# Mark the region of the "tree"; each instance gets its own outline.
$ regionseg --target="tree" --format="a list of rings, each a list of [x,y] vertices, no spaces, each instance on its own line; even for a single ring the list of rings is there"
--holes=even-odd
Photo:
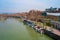
[[[47,26],[51,26],[52,24],[48,22],[49,23],[46,23]]]
[[[47,14],[48,13],[44,12],[43,11],[42,16],[47,16]]]

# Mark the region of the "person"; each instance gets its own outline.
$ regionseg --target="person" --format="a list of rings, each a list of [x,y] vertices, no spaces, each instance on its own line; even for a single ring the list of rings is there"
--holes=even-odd
[[[40,32],[42,35],[44,31],[43,28],[40,28]]]
[[[35,26],[37,27],[35,28],[38,33],[40,31],[40,27],[39,26]]]
[[[37,26],[36,24],[34,27],[35,31],[37,27]]]

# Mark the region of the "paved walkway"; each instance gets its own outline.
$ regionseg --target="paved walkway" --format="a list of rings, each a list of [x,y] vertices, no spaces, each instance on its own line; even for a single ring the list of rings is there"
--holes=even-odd
[[[53,33],[60,36],[60,31],[56,29],[52,28],[52,33]],[[49,28],[51,27],[47,27],[47,31]]]
[[[54,31],[51,31],[55,34],[60,36],[60,31],[56,29],[51,29]]]
[[[60,31],[56,29],[52,28],[53,31],[51,32],[53,33],[60,36]],[[50,31],[51,28],[47,26],[46,25],[47,29],[48,30]]]

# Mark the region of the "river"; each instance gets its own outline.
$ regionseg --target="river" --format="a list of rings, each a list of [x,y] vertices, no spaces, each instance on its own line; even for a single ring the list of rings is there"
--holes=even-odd
[[[13,18],[9,18],[7,19],[3,19],[1,20],[0,18],[0,40],[53,40],[53,39],[43,34],[43,35],[40,34],[36,32],[31,28],[29,26],[22,24],[24,23],[20,21],[20,19]]]

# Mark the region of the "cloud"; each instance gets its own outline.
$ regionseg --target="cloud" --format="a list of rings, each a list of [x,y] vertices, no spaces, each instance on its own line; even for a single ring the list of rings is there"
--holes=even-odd
[[[49,6],[51,5],[47,4],[50,2],[51,4],[51,1],[45,0],[2,0],[2,4],[0,1],[1,6],[0,4],[0,10],[4,10],[2,11],[6,10],[4,11],[10,11],[10,13],[13,9],[13,13],[15,9],[16,12],[22,11],[25,11],[33,9],[38,9],[43,10]],[[3,3],[3,1],[4,1],[4,2]]]
[[[42,2],[40,2],[36,0],[23,0],[20,2],[26,5],[31,5],[36,6],[34,5],[39,6],[39,5],[42,6],[46,5]]]
[[[6,11],[10,12],[14,12],[15,9],[16,12],[21,11],[25,11],[33,9],[42,9],[40,10],[44,9],[45,5],[43,2],[35,0],[8,0],[4,1],[4,3],[1,4],[4,4],[2,8],[0,9],[3,9],[4,13]],[[4,12],[4,10],[5,10],[5,11]],[[3,1],[2,1],[2,2],[3,2]]]
[[[20,2],[25,8],[30,9],[41,9],[41,11],[43,7],[43,10],[46,6],[46,4],[40,1],[34,0],[21,0]]]
[[[35,6],[34,5],[38,6],[39,5],[44,6],[46,4],[40,1],[34,0],[10,0],[12,3],[19,4],[30,6],[29,5]]]

